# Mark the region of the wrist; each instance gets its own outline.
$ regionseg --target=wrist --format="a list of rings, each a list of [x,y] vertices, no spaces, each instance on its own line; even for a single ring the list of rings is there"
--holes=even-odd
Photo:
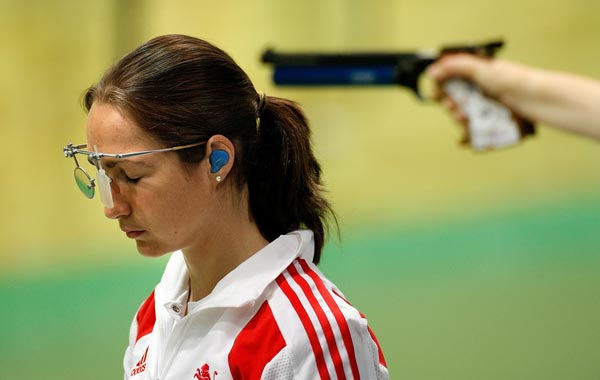
[[[489,95],[509,106],[518,108],[520,103],[524,100],[534,99],[538,93],[541,81],[539,71],[526,66],[502,60],[494,60],[490,62],[489,78],[490,88]]]

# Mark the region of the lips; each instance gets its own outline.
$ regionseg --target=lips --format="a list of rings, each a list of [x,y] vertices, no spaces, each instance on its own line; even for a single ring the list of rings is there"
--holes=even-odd
[[[144,233],[144,231],[129,231],[125,233],[128,238],[135,239]]]
[[[121,228],[121,230],[125,233],[128,238],[135,239],[137,238],[145,232],[144,230],[140,230],[131,228]]]

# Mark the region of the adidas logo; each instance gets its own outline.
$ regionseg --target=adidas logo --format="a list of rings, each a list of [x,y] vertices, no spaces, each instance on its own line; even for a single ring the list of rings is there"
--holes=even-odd
[[[146,360],[149,347],[150,346],[148,346],[145,351],[141,358],[136,364],[135,368],[131,371],[130,377],[136,376],[137,375],[145,371],[146,367]]]

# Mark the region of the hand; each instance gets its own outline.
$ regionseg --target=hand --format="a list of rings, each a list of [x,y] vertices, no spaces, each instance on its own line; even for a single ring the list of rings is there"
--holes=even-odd
[[[523,85],[522,79],[527,75],[526,70],[522,66],[501,60],[467,54],[452,54],[443,57],[428,68],[427,73],[436,83],[433,95],[435,100],[440,101],[458,123],[462,125],[465,133],[461,143],[465,144],[469,142],[468,127],[469,120],[461,109],[443,90],[443,83],[447,80],[453,78],[461,78],[472,82],[479,87],[485,95],[495,99],[506,105],[506,101],[510,99],[510,95],[513,87]],[[514,108],[508,107],[514,112]]]

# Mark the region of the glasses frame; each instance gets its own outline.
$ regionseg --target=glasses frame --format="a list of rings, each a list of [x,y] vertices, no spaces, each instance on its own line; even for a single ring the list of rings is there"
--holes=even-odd
[[[157,153],[181,150],[199,146],[206,144],[206,142],[202,142],[168,148],[114,154],[83,150],[87,148],[87,144],[74,145],[71,143],[67,144],[63,149],[64,156],[67,158],[73,157],[76,165],[74,172],[76,183],[84,196],[89,199],[94,198],[95,192],[96,182],[84,168],[80,166],[76,156],[77,154],[86,155],[89,162],[96,167],[99,172],[101,169],[100,159],[105,158],[122,159]],[[77,179],[77,171],[81,171],[85,176],[89,182],[87,186],[91,193],[89,196],[81,188]]]

